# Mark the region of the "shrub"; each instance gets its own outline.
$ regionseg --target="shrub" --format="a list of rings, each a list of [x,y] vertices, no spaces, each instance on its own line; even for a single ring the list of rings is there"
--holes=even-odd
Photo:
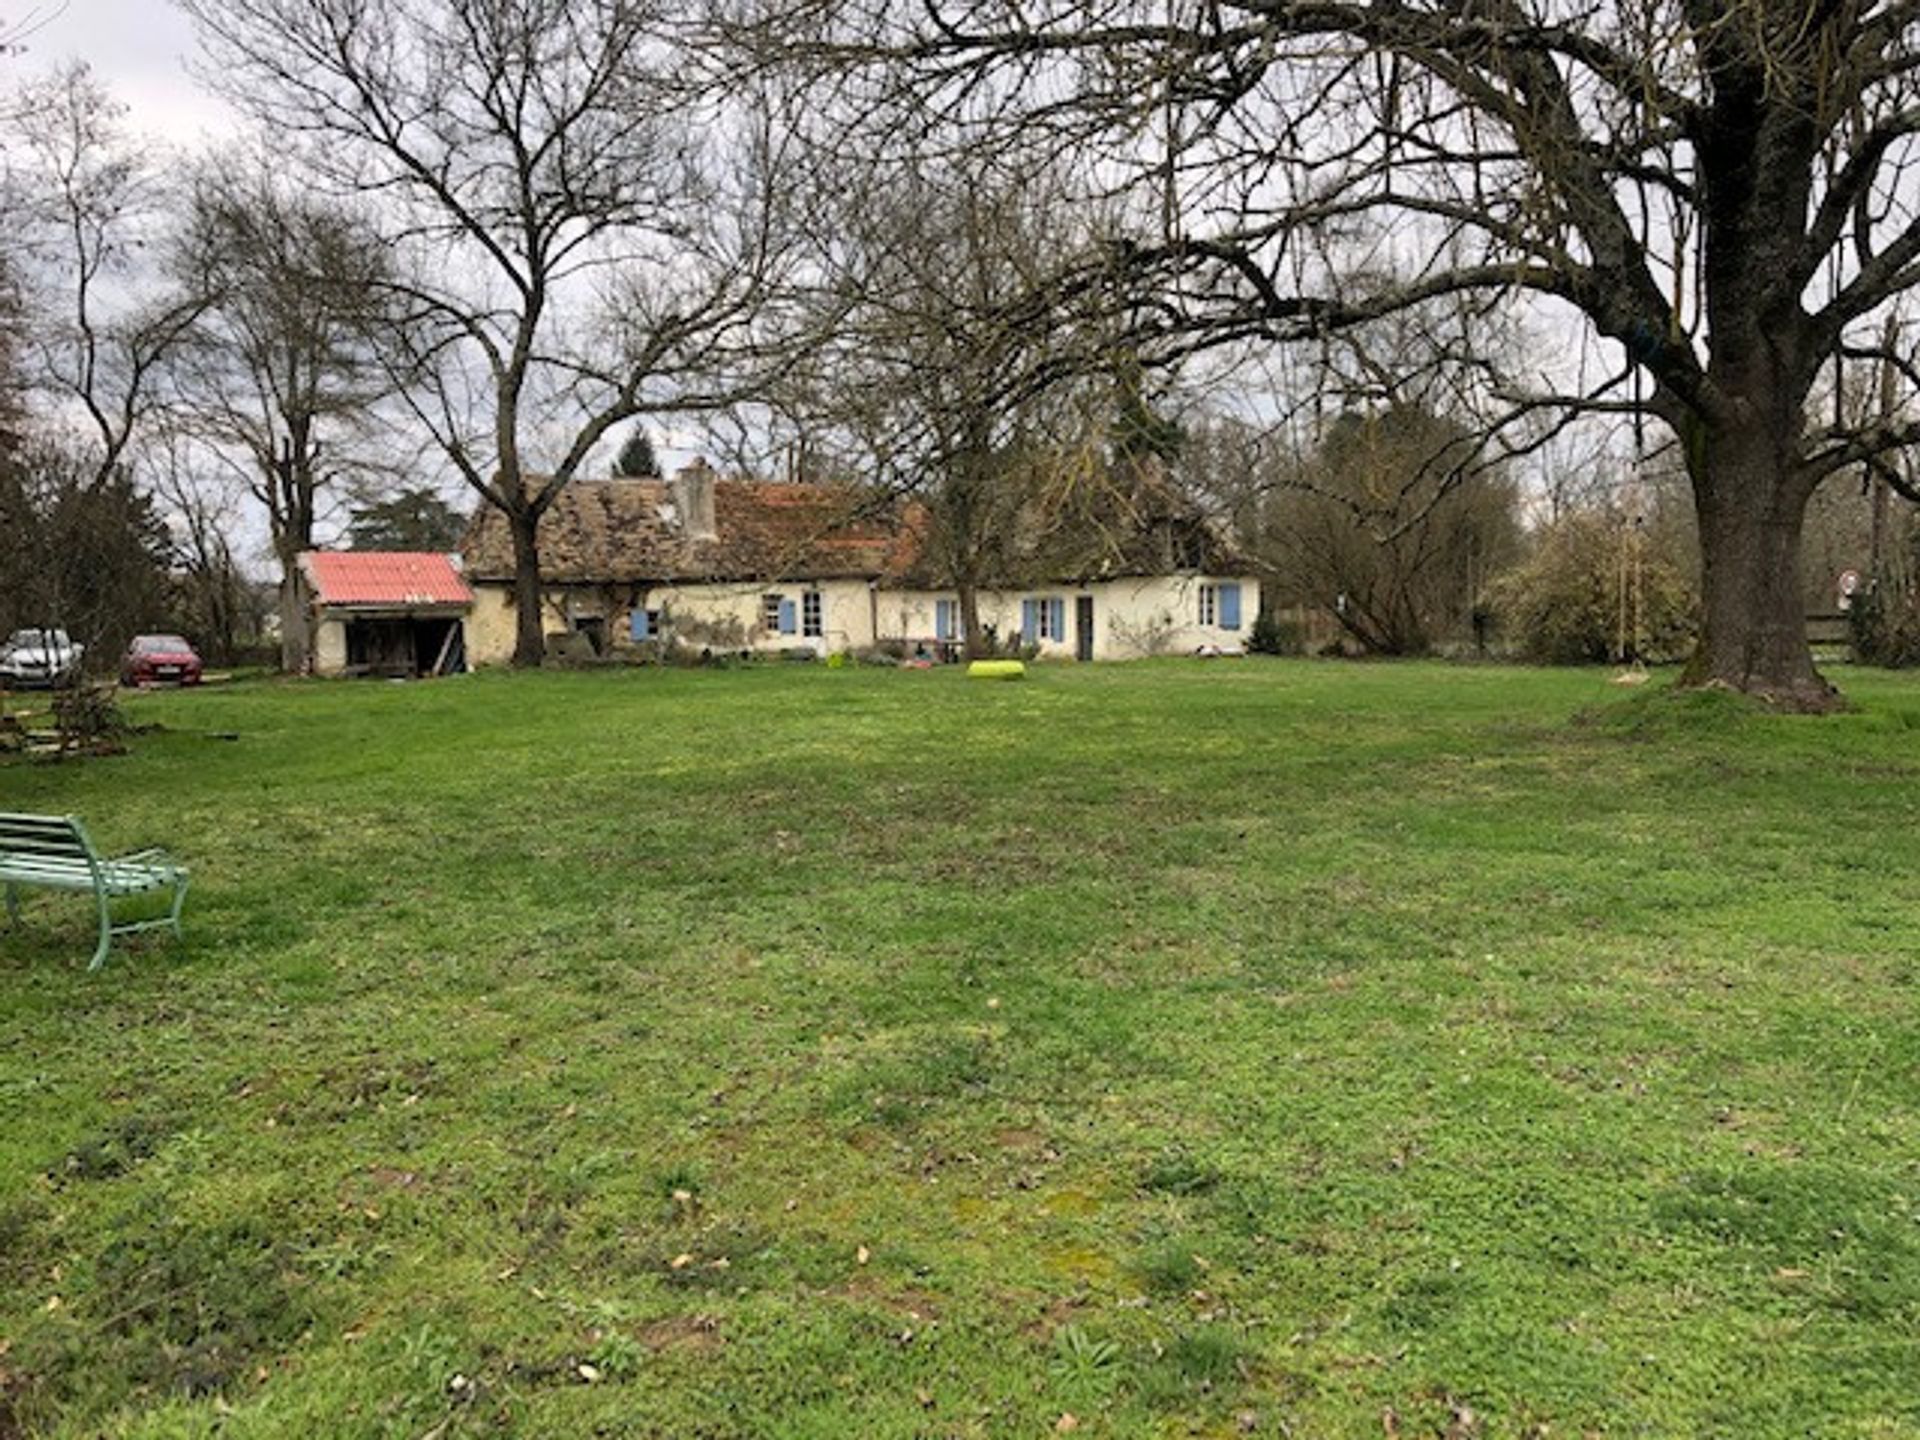
[[[1299,655],[1304,653],[1305,644],[1302,629],[1298,624],[1281,620],[1269,610],[1262,610],[1255,620],[1249,632],[1246,648],[1251,653],[1275,655]]]
[[[127,731],[124,717],[119,707],[115,688],[111,683],[82,681],[56,690],[51,703],[62,752],[77,750],[111,752],[117,739]]]
[[[1614,656],[1620,639],[1623,527],[1619,517],[1598,510],[1572,514],[1541,532],[1528,558],[1494,580],[1483,598],[1492,621],[1525,659],[1551,664],[1600,663]],[[1642,659],[1655,662],[1678,660],[1691,651],[1697,631],[1697,597],[1691,580],[1653,534],[1641,537],[1639,621],[1628,641]]]
[[[1172,653],[1175,648],[1177,637],[1175,623],[1171,614],[1163,613],[1147,617],[1135,625],[1117,616],[1111,623],[1114,634],[1127,648],[1148,656],[1160,656]]]
[[[1892,668],[1909,668],[1920,664],[1920,594],[1890,588],[1861,591],[1853,596],[1848,612],[1849,635],[1854,658],[1862,663]]]

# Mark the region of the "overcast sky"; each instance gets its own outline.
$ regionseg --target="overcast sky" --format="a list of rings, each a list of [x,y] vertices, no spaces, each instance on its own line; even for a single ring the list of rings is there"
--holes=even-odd
[[[232,132],[232,118],[220,103],[198,90],[186,70],[186,60],[195,50],[193,27],[169,0],[15,0],[0,12],[10,18],[29,12],[44,20],[26,39],[26,53],[12,62],[17,75],[31,74],[77,58],[88,62],[113,95],[127,105],[134,128],[186,145],[205,135],[219,137]]]
[[[198,54],[193,26],[170,0],[0,0],[0,20],[32,15],[39,23],[25,39],[25,53],[10,60],[12,78],[20,81],[78,58],[87,62],[110,93],[129,108],[128,121],[134,130],[186,149],[235,135],[239,126],[230,108],[198,87],[187,65]],[[699,446],[698,437],[665,424],[650,425],[663,464],[683,464]],[[420,478],[437,480],[458,503],[470,503],[470,497],[430,462]],[[625,431],[608,441],[590,468],[602,472]]]

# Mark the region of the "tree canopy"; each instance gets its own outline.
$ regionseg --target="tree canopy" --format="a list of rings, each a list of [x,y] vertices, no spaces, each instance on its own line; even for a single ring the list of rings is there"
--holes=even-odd
[[[349,548],[356,551],[403,551],[452,552],[458,548],[466,527],[466,518],[434,491],[424,488],[406,488],[387,498],[353,508],[346,538]]]
[[[1832,703],[1803,637],[1795,556],[1807,496],[1836,469],[1877,466],[1920,435],[1920,423],[1814,405],[1818,383],[1844,391],[1852,367],[1885,362],[1912,389],[1920,370],[1883,338],[1882,319],[1920,277],[1920,214],[1907,179],[1920,156],[1920,11],[1908,0],[1647,0],[1607,7],[1548,0],[1276,0],[1084,0],[1035,8],[1015,0],[933,0],[908,8],[867,0],[828,0],[802,7],[768,5],[735,33],[769,63],[805,67],[821,83],[821,126],[880,156],[902,135],[995,154],[1004,167],[1074,158],[1086,194],[1112,204],[1124,228],[1075,262],[1082,273],[1124,273],[1135,332],[1157,357],[1300,342],[1445,304],[1457,356],[1471,363],[1479,320],[1520,295],[1535,298],[1546,321],[1611,345],[1567,347],[1593,362],[1537,366],[1522,380],[1483,367],[1479,392],[1491,436],[1586,415],[1644,414],[1663,426],[1687,467],[1701,522],[1705,629],[1689,676],[1809,709]]]

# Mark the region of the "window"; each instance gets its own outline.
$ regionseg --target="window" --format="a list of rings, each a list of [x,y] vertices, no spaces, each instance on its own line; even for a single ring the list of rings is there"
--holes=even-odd
[[[788,635],[794,634],[798,628],[796,606],[792,599],[778,593],[767,593],[762,596],[762,628],[767,632]]]
[[[823,597],[820,592],[811,590],[804,593],[802,599],[802,634],[806,637],[818,638],[824,634],[823,617]]]
[[[947,599],[938,599],[935,605],[935,639],[942,641],[951,641],[958,638],[958,606],[956,601]]]
[[[636,642],[644,642],[659,637],[661,626],[660,612],[656,610],[636,609],[631,612],[630,621],[630,629],[631,639]]]
[[[1199,590],[1198,624],[1204,627],[1216,627],[1227,630],[1240,630],[1242,621],[1241,586],[1237,583],[1203,584]]]
[[[1065,603],[1062,597],[1043,597],[1022,601],[1022,638],[1027,641],[1065,641]]]

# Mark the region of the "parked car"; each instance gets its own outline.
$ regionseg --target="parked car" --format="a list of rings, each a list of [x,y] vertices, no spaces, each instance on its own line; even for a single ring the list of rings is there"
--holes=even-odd
[[[84,646],[71,640],[63,629],[26,628],[14,631],[0,648],[0,683],[21,687],[35,685],[53,686],[77,674],[84,652]]]
[[[122,682],[128,686],[167,683],[191,685],[200,683],[203,675],[203,661],[184,638],[170,634],[137,635],[130,643],[122,662]]]

